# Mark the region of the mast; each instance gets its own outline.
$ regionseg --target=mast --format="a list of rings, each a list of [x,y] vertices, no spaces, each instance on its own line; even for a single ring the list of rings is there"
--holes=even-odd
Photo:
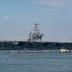
[[[42,39],[44,34],[41,34],[39,29],[38,26],[40,24],[35,23],[34,26],[33,32],[30,32],[28,41],[35,42],[40,42]]]

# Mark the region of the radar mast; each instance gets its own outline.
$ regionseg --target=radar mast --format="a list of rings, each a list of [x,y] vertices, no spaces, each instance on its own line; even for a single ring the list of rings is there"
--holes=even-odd
[[[38,26],[40,24],[35,23],[34,26],[33,30],[34,31],[30,32],[28,41],[33,42],[40,42],[42,39],[44,34],[41,34],[39,29]]]

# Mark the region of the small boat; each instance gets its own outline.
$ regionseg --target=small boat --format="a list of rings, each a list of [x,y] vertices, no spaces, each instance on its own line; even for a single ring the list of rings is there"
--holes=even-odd
[[[59,50],[61,53],[70,52],[70,50],[62,48],[62,49]]]

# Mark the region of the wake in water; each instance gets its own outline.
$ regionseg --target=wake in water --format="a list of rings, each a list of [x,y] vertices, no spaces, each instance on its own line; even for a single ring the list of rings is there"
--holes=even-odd
[[[0,54],[17,54],[30,53],[62,53],[58,50],[2,50],[1,52],[0,50]],[[72,52],[64,52],[67,53],[72,53]]]

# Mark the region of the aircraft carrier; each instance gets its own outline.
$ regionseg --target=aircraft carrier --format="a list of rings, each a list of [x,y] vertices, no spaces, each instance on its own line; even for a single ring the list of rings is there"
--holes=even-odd
[[[72,50],[72,42],[51,42],[45,41],[47,42],[43,41],[42,40],[42,39],[44,35],[45,34],[41,34],[39,28],[38,29],[38,24],[34,24],[34,28],[32,32],[30,32],[29,37],[30,38],[26,41],[0,41],[0,50],[59,50],[63,48],[68,50]]]

